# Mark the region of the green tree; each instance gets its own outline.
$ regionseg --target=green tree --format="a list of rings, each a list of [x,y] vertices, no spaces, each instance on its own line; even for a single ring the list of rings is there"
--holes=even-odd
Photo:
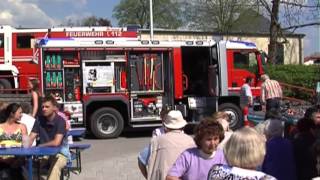
[[[130,24],[136,24],[143,28],[150,28],[150,20],[149,13],[150,15],[149,4],[149,0],[121,0],[119,4],[113,9],[113,15],[118,21],[118,25],[122,26]],[[181,11],[181,7],[179,2],[170,0],[153,0],[153,17],[154,27],[158,28],[162,28],[175,29],[180,27],[183,23]]]
[[[112,26],[110,20],[106,19],[108,18],[104,18],[93,16],[89,16],[82,19],[67,19],[65,23],[61,24],[61,26]]]
[[[110,20],[106,19],[108,18],[103,18],[99,17],[101,18],[94,16],[89,16],[91,17],[87,17],[82,20],[81,25],[84,26],[111,26],[111,24]]]
[[[271,22],[269,30],[270,32],[268,56],[269,57],[268,61],[272,64],[277,64],[277,50],[278,52],[277,45],[279,43],[287,43],[285,35],[286,34],[291,31],[293,33],[296,29],[308,26],[320,26],[320,5],[319,0],[311,0],[307,1],[301,0],[296,0],[286,1],[274,0],[270,2],[266,0],[257,1],[260,6],[264,7],[265,11]]]
[[[255,32],[260,32],[258,28],[254,27],[261,27],[268,30],[263,32],[269,32],[270,36],[268,52],[268,62],[274,64],[278,62],[277,56],[278,52],[278,45],[282,43],[287,43],[286,34],[293,33],[296,29],[308,26],[320,26],[320,5],[319,0],[293,0],[287,1],[275,0],[271,1],[267,0],[184,0],[185,4],[184,13],[186,17],[188,24],[185,24],[187,28],[210,31],[214,30],[219,32],[226,33],[233,31],[252,32],[254,30],[258,30]],[[258,16],[254,17],[254,13],[248,14],[249,10],[254,10]]]
[[[186,0],[184,4],[185,15],[188,22],[187,27],[189,28],[208,31],[216,31],[226,33],[231,31],[234,26],[240,15],[246,12],[251,9],[255,8],[254,5],[254,1],[250,0],[190,0],[188,1]]]

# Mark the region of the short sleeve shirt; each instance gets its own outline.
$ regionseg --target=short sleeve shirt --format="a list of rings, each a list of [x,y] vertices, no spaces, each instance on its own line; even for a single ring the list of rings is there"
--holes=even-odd
[[[36,122],[35,121],[34,125],[32,129],[32,132],[37,133],[40,139],[40,144],[42,144],[50,141],[54,139],[56,134],[61,134],[65,136],[66,134],[66,127],[65,120],[60,116],[56,114],[53,120],[51,121],[47,120],[44,116],[40,116]]]
[[[190,148],[183,152],[178,158],[172,167],[169,171],[168,175],[176,177],[178,177],[183,180],[184,180],[207,179],[208,173],[211,167],[216,164],[227,164],[227,163],[224,157],[223,151],[219,149],[216,152],[216,153],[213,158],[206,159],[201,157],[199,150],[200,149],[194,148]]]
[[[244,95],[250,97],[252,97],[251,87],[247,84],[244,84],[242,87],[243,92],[244,90]]]
[[[249,103],[249,99],[247,98],[251,97],[252,99],[252,94],[251,87],[247,84],[245,83],[241,88],[240,96],[241,104],[242,105],[247,105]]]

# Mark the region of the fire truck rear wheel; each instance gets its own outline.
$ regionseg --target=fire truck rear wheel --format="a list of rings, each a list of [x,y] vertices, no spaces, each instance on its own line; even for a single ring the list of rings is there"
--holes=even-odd
[[[219,111],[223,111],[229,114],[230,118],[230,124],[229,124],[231,129],[234,130],[235,130],[241,127],[243,123],[242,113],[240,108],[234,104],[230,103],[225,103],[220,105],[219,106]]]
[[[91,119],[91,131],[96,138],[103,139],[110,138],[114,138],[118,137],[121,133],[124,127],[124,121],[122,116],[116,109],[107,107],[103,107],[95,111],[92,115],[90,121]]]
[[[12,86],[10,82],[8,81],[10,80],[4,79],[0,79],[0,90],[2,93],[4,88],[5,89],[12,89]],[[5,93],[8,93],[8,91],[3,92]]]

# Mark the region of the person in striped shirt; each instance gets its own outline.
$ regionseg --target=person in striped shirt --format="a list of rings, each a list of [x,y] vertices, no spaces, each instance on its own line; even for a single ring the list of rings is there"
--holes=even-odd
[[[277,109],[275,110],[280,110],[280,104],[282,96],[283,96],[281,87],[278,81],[274,80],[271,80],[267,74],[265,74],[261,76],[261,79],[263,82],[261,86],[261,101],[262,105],[265,105],[266,112],[267,112],[272,108]]]

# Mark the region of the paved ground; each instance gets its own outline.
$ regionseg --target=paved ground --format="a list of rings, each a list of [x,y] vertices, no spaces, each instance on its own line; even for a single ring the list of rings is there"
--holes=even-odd
[[[71,174],[71,180],[138,180],[142,180],[144,179],[139,170],[137,164],[137,155],[140,150],[149,142],[151,134],[150,130],[142,132],[127,132],[123,135],[117,139],[101,140],[87,138],[75,143],[88,143],[92,145],[89,150],[83,151],[82,156],[82,161],[83,169],[80,175]]]

